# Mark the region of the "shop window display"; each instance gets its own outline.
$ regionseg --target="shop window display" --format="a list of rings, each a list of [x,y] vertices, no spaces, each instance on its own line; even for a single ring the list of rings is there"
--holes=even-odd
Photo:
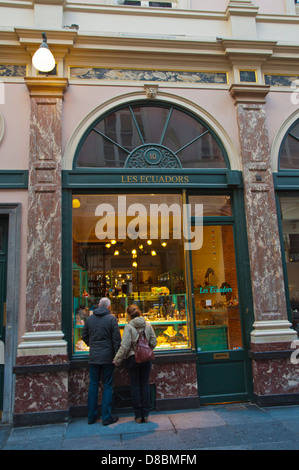
[[[152,194],[125,195],[127,211],[123,211],[119,201],[124,202],[119,195],[73,195],[73,323],[74,355],[86,354],[88,348],[81,338],[82,329],[87,316],[92,314],[100,297],[107,296],[111,299],[111,312],[117,317],[121,333],[127,321],[126,310],[127,306],[133,303],[138,305],[146,320],[150,321],[156,333],[158,343],[157,350],[182,350],[191,348],[189,328],[190,316],[186,293],[184,250],[184,241],[179,219],[173,211],[156,219],[149,217],[151,204],[163,204],[181,209],[182,203],[182,195]],[[166,216],[169,230],[165,232],[164,216]],[[145,211],[142,215],[140,209],[141,204]],[[138,201],[139,207],[133,205]]]
[[[197,345],[199,351],[232,350],[243,348],[239,307],[237,278],[236,273],[234,249],[233,229],[231,225],[208,225],[203,227],[203,246],[198,250],[192,251],[193,276]]]

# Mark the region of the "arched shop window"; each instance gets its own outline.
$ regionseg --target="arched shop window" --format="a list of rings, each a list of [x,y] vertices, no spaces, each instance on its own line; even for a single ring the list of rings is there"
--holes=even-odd
[[[214,132],[201,120],[185,110],[162,102],[143,102],[124,106],[104,115],[91,126],[80,142],[74,161],[75,168],[143,168],[151,166],[155,168],[163,167],[174,168],[228,168],[228,162],[224,149]],[[150,151],[155,150],[155,158],[151,159],[152,152],[146,153],[147,147]]]
[[[279,170],[293,170],[291,169],[299,170],[299,120],[297,120],[291,127],[288,131],[283,140],[280,151],[279,166]]]
[[[279,154],[279,172],[276,178],[276,189],[279,189],[278,193],[279,205],[283,238],[283,246],[284,256],[287,278],[287,296],[289,300],[289,306],[291,313],[291,320],[294,328],[297,332],[299,337],[299,191],[299,119],[289,129],[282,142]],[[285,189],[292,187],[292,190]]]
[[[158,339],[157,352],[197,349],[201,351],[223,351],[243,348],[234,239],[234,215],[231,189],[222,181],[220,191],[212,185],[220,176],[226,178],[230,168],[224,148],[215,132],[204,122],[186,109],[160,101],[139,101],[116,108],[101,116],[88,128],[77,149],[74,161],[74,174],[80,178],[95,168],[96,177],[106,178],[89,190],[89,186],[73,188],[72,232],[73,352],[76,356],[87,353],[88,349],[82,338],[82,329],[87,316],[94,312],[101,297],[108,296],[111,300],[111,312],[117,317],[121,333],[127,321],[126,310],[131,303],[137,304],[145,318],[152,324]],[[192,225],[192,233],[201,233],[202,220],[196,210],[201,205],[205,222],[202,233],[203,241],[190,248],[185,242],[184,220]],[[212,184],[204,182],[210,194],[201,194],[197,189],[200,183],[190,181],[193,174],[206,177],[209,172],[212,176]],[[189,219],[185,211],[187,204],[191,210]],[[138,185],[128,185],[128,177]],[[119,175],[125,179],[123,187]],[[204,169],[213,169],[221,171],[204,171]]]

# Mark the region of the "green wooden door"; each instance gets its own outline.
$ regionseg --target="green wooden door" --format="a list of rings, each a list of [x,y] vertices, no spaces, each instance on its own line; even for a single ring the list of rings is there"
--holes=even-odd
[[[203,220],[202,246],[198,249],[190,251],[192,271],[192,294],[194,315],[196,348],[198,353],[197,368],[199,395],[201,404],[207,404],[243,401],[249,400],[251,395],[252,382],[248,352],[249,343],[248,339],[249,307],[246,287],[246,271],[242,264],[246,258],[246,249],[242,244],[241,238],[245,239],[240,232],[236,230],[236,222],[231,202],[227,197],[225,205],[216,207],[217,200],[210,201],[199,196],[193,198],[199,202],[203,200],[204,215]],[[193,228],[200,223],[194,217],[193,222]],[[207,208],[205,217],[205,204]]]
[[[8,217],[0,217],[0,413],[2,412],[3,402],[3,392],[4,370],[4,353],[5,335],[6,313],[6,290],[7,268],[7,261],[8,239]]]

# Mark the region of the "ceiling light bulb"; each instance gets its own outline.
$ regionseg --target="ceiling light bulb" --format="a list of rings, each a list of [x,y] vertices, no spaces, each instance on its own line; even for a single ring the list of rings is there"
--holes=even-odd
[[[32,61],[33,64],[36,69],[42,72],[50,72],[55,66],[55,61],[54,57],[49,48],[47,44],[47,38],[45,33],[42,34],[43,40],[43,41],[39,48],[35,53],[33,56]]]
[[[72,206],[73,204],[73,208],[79,208],[81,204],[79,200],[80,199],[75,199],[77,198],[73,199]]]

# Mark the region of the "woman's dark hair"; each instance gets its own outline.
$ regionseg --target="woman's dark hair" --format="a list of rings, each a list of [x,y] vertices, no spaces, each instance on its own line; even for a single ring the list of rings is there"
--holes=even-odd
[[[129,315],[130,319],[133,319],[142,315],[140,310],[139,309],[135,304],[131,304],[131,305],[127,307],[127,314]]]

